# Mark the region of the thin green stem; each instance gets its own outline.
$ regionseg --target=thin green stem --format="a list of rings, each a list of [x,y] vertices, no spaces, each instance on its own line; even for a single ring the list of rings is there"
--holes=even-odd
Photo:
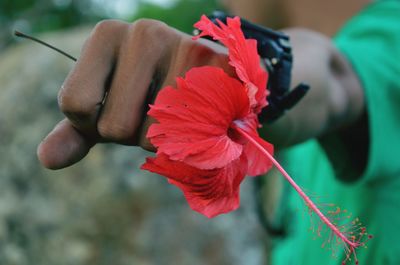
[[[62,50],[57,48],[52,45],[49,44],[41,40],[34,37],[28,35],[19,31],[15,30],[14,32],[15,36],[23,38],[29,39],[45,46],[56,51],[61,54],[69,58],[74,61],[77,61],[77,59],[71,55],[63,51]]]

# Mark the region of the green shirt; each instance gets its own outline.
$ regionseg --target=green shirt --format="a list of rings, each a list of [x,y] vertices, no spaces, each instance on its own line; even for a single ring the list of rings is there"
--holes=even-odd
[[[332,164],[317,141],[309,141],[285,151],[282,157],[284,166],[296,181],[307,191],[323,197],[316,201],[331,202],[347,210],[360,218],[374,238],[367,242],[367,248],[360,248],[357,252],[360,265],[400,265],[400,1],[387,1],[374,2],[349,21],[337,35],[334,40],[337,46],[349,60],[361,80],[365,93],[369,125],[369,151],[367,168],[360,179],[352,183],[341,182],[335,175]],[[291,187],[284,187],[278,220],[287,232],[285,236],[275,239],[271,259],[271,265],[340,265],[345,256],[343,249],[339,248],[333,256],[329,246],[321,247],[328,234],[323,235],[321,239],[309,230],[312,224],[302,201]]]

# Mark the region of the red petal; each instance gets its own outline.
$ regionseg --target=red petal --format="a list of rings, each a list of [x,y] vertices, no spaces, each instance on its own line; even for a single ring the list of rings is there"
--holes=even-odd
[[[256,176],[264,174],[272,168],[273,164],[271,160],[267,157],[257,148],[249,142],[245,145],[244,152],[248,160],[248,169],[247,174],[251,176]],[[273,145],[265,141],[261,138],[260,138],[256,132],[252,137],[261,145],[273,156],[274,149]]]
[[[210,21],[207,17],[203,15],[200,21],[195,24],[195,27],[202,31],[200,35],[196,36],[195,39],[204,36],[211,36],[212,38],[221,42],[228,48],[229,52],[230,63],[236,70],[236,72],[240,80],[245,83],[248,91],[248,95],[250,99],[250,103],[255,112],[259,113],[263,107],[267,105],[266,97],[268,93],[266,89],[268,74],[260,65],[260,59],[257,52],[257,44],[256,40],[250,39],[246,40],[240,27],[240,21],[239,17],[231,18],[227,18],[227,26],[218,20],[219,27]]]
[[[159,124],[153,124],[149,129],[147,136],[153,145],[158,148],[158,152],[167,154],[170,159],[184,162],[192,166],[204,169],[222,168],[242,154],[243,146],[229,138],[227,134],[228,129],[233,120],[240,119],[249,114],[249,101],[242,84],[235,79],[230,77],[221,69],[215,67],[206,66],[188,70],[185,79],[177,79],[177,89],[170,87],[164,88],[158,95],[155,103],[151,108],[148,114],[157,120]]]
[[[190,166],[181,162],[170,160],[166,154],[158,154],[156,158],[147,158],[146,162],[141,168],[166,176],[171,184],[175,185],[182,190],[191,208],[196,211],[210,218],[214,217],[220,214],[232,211],[239,207],[239,186],[245,176],[247,166],[247,162],[244,155],[228,164],[227,166],[221,169],[211,170],[201,170]]]

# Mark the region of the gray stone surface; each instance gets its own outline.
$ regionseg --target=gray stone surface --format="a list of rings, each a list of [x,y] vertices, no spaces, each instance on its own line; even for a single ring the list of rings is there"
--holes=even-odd
[[[164,178],[138,170],[147,153],[138,148],[112,145],[96,146],[85,160],[72,167],[58,171],[45,170],[38,162],[36,156],[36,146],[62,115],[58,110],[56,99],[58,89],[73,63],[66,58],[36,44],[25,41],[0,55],[0,264],[11,265],[66,265],[113,264],[118,265],[141,264],[212,264],[254,265],[265,264],[266,257],[264,252],[266,236],[259,224],[256,216],[251,179],[247,179],[242,188],[242,205],[238,211],[210,220],[190,210],[179,190],[166,182]],[[77,56],[89,29],[80,29],[41,36],[46,40]]]

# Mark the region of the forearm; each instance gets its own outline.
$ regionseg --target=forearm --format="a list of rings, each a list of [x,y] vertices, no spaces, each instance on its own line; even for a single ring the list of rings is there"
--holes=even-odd
[[[311,31],[300,29],[290,29],[285,31],[291,38],[293,49],[294,64],[292,71],[292,84],[296,84],[300,82],[305,82],[309,84],[311,88],[304,98],[281,118],[272,124],[265,124],[262,133],[265,138],[273,142],[279,148],[292,145],[310,138],[318,137],[331,131],[337,129],[342,128],[356,121],[361,117],[364,109],[364,101],[362,89],[357,77],[353,71],[350,65],[344,57],[335,47],[332,41],[327,37]]]

